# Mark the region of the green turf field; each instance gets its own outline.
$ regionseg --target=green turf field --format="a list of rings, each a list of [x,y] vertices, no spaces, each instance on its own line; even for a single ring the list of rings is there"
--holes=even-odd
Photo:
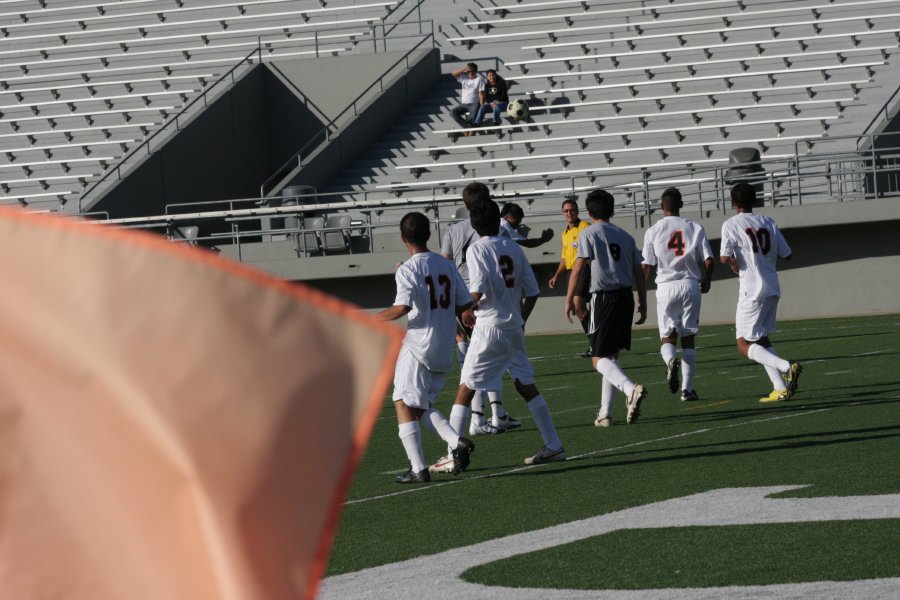
[[[773,340],[780,355],[804,364],[799,391],[790,402],[759,404],[772,387],[762,367],[736,354],[731,326],[704,327],[699,334],[696,386],[702,400],[686,404],[668,392],[655,329],[634,330],[633,351],[622,353],[622,367],[632,379],[650,389],[637,424],[626,426],[623,394],[614,401],[614,427],[603,429],[592,426],[600,395],[600,378],[579,355],[585,345],[581,334],[534,336],[527,339],[539,387],[546,398],[570,458],[567,462],[526,468],[522,461],[542,445],[527,409],[508,381],[503,397],[510,413],[524,421],[520,429],[502,435],[474,437],[477,448],[468,471],[457,477],[439,474],[429,486],[399,486],[392,475],[408,468],[388,398],[343,510],[328,575],[336,575],[463,547],[489,540],[725,488],[801,485],[774,498],[817,498],[900,494],[900,314],[874,317],[782,322]],[[641,589],[773,584],[900,577],[900,519],[878,517],[849,498],[834,505],[852,514],[815,520],[809,508],[797,513],[804,523],[681,526],[679,510],[662,507],[661,521],[675,526],[649,525],[560,543],[536,553],[527,552],[466,570],[462,580],[490,585],[566,589]],[[444,452],[441,444],[425,432],[426,459],[433,461]],[[437,407],[447,414],[457,378],[452,374]],[[707,506],[710,514],[725,507],[714,501]]]

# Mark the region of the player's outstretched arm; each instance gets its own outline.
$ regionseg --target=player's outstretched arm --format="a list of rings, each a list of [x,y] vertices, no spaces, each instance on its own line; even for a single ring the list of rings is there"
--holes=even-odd
[[[376,314],[376,318],[385,321],[391,321],[396,320],[407,314],[411,311],[411,307],[403,305],[394,305]]]

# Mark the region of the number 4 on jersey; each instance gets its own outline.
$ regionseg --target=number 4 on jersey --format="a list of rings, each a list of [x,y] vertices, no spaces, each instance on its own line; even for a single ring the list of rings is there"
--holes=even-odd
[[[683,256],[684,252],[685,244],[683,240],[683,232],[680,230],[675,230],[672,234],[668,242],[667,247],[674,251],[675,256]]]

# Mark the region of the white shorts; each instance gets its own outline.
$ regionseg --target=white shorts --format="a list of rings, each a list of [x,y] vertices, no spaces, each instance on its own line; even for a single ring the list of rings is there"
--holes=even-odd
[[[426,410],[431,407],[437,396],[444,387],[445,379],[445,373],[439,373],[429,370],[420,362],[415,357],[407,347],[403,346],[397,359],[394,378],[394,389],[392,399],[395,401],[402,400],[408,407]]]
[[[779,296],[769,296],[758,301],[751,299],[739,298],[736,313],[736,337],[752,342],[768,336],[776,331],[776,313],[779,300]]]
[[[692,336],[698,332],[701,301],[700,283],[693,279],[688,279],[658,284],[656,295],[657,311],[659,332],[661,337],[665,337],[674,331],[679,337]]]
[[[476,322],[462,369],[460,381],[470,389],[481,391],[502,391],[502,374],[508,370],[512,378],[525,385],[534,384],[534,371],[526,353],[524,331],[519,328],[503,330]]]

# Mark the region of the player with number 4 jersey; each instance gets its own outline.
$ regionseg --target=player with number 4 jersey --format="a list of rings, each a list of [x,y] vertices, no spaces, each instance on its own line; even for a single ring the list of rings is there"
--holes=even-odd
[[[648,278],[652,268],[656,267],[656,296],[658,323],[661,340],[660,352],[666,367],[666,379],[670,392],[675,393],[679,390],[679,371],[682,364],[681,401],[699,400],[699,396],[693,388],[693,378],[696,365],[695,337],[698,332],[701,294],[709,292],[714,261],[711,248],[703,227],[689,219],[680,216],[680,208],[684,205],[678,188],[668,188],[662,194],[660,203],[664,217],[645,232],[643,251],[643,273]],[[677,356],[676,345],[680,336],[682,349],[681,360]]]
[[[776,269],[778,259],[791,259],[791,250],[774,220],[769,217],[753,213],[756,196],[754,188],[746,183],[739,183],[731,189],[732,206],[737,213],[722,224],[720,260],[739,276],[739,295],[736,313],[736,338],[739,353],[764,366],[774,388],[770,395],[760,398],[760,402],[775,402],[789,399],[796,391],[802,367],[798,362],[784,360],[777,355],[768,337],[776,331],[776,314],[781,292]]]

